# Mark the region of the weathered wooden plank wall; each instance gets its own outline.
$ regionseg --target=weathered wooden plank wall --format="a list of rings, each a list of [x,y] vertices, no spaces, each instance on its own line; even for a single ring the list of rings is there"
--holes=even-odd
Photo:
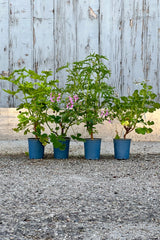
[[[65,72],[57,73],[54,71],[59,67],[69,62],[82,59],[90,53],[95,52],[102,54],[108,57],[112,75],[109,81],[112,85],[116,86],[117,90],[120,94],[127,94],[133,91],[135,87],[134,81],[141,81],[144,79],[149,79],[156,93],[160,94],[160,85],[159,81],[160,73],[159,67],[160,61],[160,0],[135,0],[133,1],[123,0],[51,0],[53,1],[41,0],[37,1],[33,0],[0,0],[0,74],[13,71],[15,69],[25,67],[33,69],[38,72],[42,70],[53,70],[53,78],[59,78],[61,87],[64,84],[66,76]],[[0,107],[15,107],[18,101],[2,91],[0,93]],[[1,80],[0,85],[0,89],[7,88],[13,89],[13,86]]]

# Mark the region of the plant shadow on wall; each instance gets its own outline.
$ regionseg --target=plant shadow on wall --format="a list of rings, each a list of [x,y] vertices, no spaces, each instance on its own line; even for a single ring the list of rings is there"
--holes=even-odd
[[[85,157],[88,159],[99,159],[101,139],[95,139],[93,134],[97,132],[96,128],[97,124],[102,124],[104,121],[104,116],[107,120],[108,110],[104,112],[101,110],[110,106],[112,101],[113,95],[113,87],[112,87],[106,83],[111,74],[111,72],[106,65],[107,60],[108,60],[105,56],[93,53],[86,57],[84,60],[72,63],[62,67],[58,70],[66,69],[68,74],[67,79],[65,90],[68,93],[72,96],[78,96],[78,104],[79,104],[77,112],[79,116],[79,123],[83,123],[90,137],[90,138],[86,139],[84,144],[85,150]],[[91,153],[86,153],[90,149]]]
[[[28,138],[29,150],[29,154],[30,158],[43,158],[44,152],[44,147],[48,142],[49,139],[47,134],[45,133],[45,129],[44,125],[47,121],[47,114],[49,103],[48,97],[53,88],[57,89],[56,88],[57,80],[48,80],[48,78],[52,76],[52,71],[42,71],[40,75],[31,70],[26,70],[26,68],[21,69],[13,71],[9,77],[0,76],[0,78],[10,82],[14,85],[15,91],[8,90],[2,89],[6,92],[14,96],[20,100],[20,104],[18,105],[17,110],[19,111],[18,118],[19,124],[18,122],[17,128],[12,129],[17,132],[23,130],[25,135],[29,133],[33,134],[34,138]]]
[[[136,89],[133,93],[133,94],[127,97],[125,96],[119,97],[121,98],[116,97],[114,98],[113,103],[110,109],[110,118],[113,119],[117,119],[121,125],[123,129],[122,131],[123,135],[123,140],[117,130],[116,131],[116,135],[114,141],[115,158],[122,159],[127,159],[129,158],[130,144],[131,139],[126,139],[127,135],[133,131],[134,131],[138,134],[148,134],[152,132],[153,131],[152,126],[153,124],[154,126],[154,121],[150,121],[146,119],[145,115],[147,112],[152,113],[157,109],[160,108],[160,105],[156,100],[157,95],[156,94],[152,92],[152,86],[147,84],[147,80],[140,83],[141,87],[140,91]],[[125,151],[126,148],[126,153]]]

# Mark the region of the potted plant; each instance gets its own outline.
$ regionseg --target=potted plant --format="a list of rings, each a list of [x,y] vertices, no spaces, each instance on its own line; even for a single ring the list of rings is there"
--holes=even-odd
[[[50,115],[48,112],[48,122],[46,122],[50,131],[49,138],[50,136],[50,140],[53,144],[54,150],[54,158],[59,159],[66,159],[70,156],[69,155],[70,137],[68,137],[68,131],[72,126],[77,124],[79,123],[78,116],[77,112],[78,112],[79,105],[78,103],[79,99],[77,95],[72,96],[68,96],[64,89],[57,88],[57,91],[51,92],[50,97],[50,102],[49,107],[51,110]],[[72,138],[80,140],[80,135],[82,134],[79,134],[75,135],[71,135]]]
[[[122,127],[123,132],[122,130],[123,135],[121,139],[121,136],[116,129],[116,136],[114,140],[114,155],[116,159],[128,159],[129,157],[130,149],[130,145],[131,139],[127,139],[128,134],[133,131],[134,131],[138,134],[145,134],[153,132],[152,125],[154,125],[154,121],[150,121],[145,118],[145,114],[148,112],[153,113],[156,109],[160,108],[160,104],[156,102],[156,98],[157,96],[156,94],[152,92],[152,86],[148,85],[146,81],[143,81],[143,82],[139,84],[141,85],[141,89],[139,90],[135,90],[132,95],[128,96],[123,96],[119,98],[115,97],[113,101],[113,104],[110,111],[110,117],[119,121]]]
[[[32,159],[43,158],[44,154],[44,147],[48,142],[48,137],[46,133],[45,134],[45,129],[44,125],[47,120],[47,115],[46,113],[48,109],[47,99],[53,86],[56,87],[56,81],[52,80],[53,81],[48,81],[48,77],[52,76],[52,71],[43,71],[40,75],[32,70],[26,70],[26,68],[21,69],[13,71],[8,77],[1,76],[0,79],[6,80],[10,82],[14,85],[15,89],[14,91],[10,90],[2,89],[6,92],[20,99],[20,103],[17,108],[17,111],[19,111],[18,118],[19,124],[18,122],[17,128],[12,129],[17,132],[23,130],[25,135],[28,133],[33,133],[34,138],[28,138],[29,150],[29,157]]]
[[[68,64],[59,70],[66,69],[67,73],[68,73],[66,85],[66,91],[73,96],[78,94],[79,100],[79,107],[78,112],[81,123],[83,123],[89,135],[89,138],[85,139],[84,143],[85,155],[85,159],[99,159],[100,153],[101,139],[97,138],[94,138],[94,133],[97,132],[96,128],[97,124],[102,124],[104,120],[101,114],[101,111],[106,104],[107,103],[109,105],[111,101],[113,93],[113,88],[106,83],[106,81],[109,77],[111,73],[106,64],[107,58],[101,55],[93,53],[88,56],[82,61],[74,62],[71,66]],[[103,98],[105,94],[105,100]]]

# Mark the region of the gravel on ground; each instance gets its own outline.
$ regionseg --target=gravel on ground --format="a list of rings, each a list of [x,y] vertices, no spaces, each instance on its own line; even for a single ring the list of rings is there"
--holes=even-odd
[[[85,240],[160,240],[160,142],[132,142],[131,155],[129,160],[118,160],[114,159],[113,154],[112,142],[102,142],[102,154],[100,160],[85,160],[83,154],[83,147],[81,144],[71,143],[70,159],[60,160],[53,159],[52,146],[48,146],[44,159],[30,160],[24,153],[27,149],[26,142],[12,141],[0,141],[0,240]],[[8,146],[4,147],[7,142]]]

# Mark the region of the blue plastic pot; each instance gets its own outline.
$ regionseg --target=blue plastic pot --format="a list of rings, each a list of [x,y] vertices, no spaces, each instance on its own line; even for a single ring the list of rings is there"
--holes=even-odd
[[[65,145],[65,149],[63,150],[59,149],[61,148],[55,148],[54,146],[54,158],[59,159],[67,159],[69,156],[69,150],[70,142],[70,138],[66,138],[65,141],[59,141]]]
[[[130,151],[130,147],[131,139],[113,139],[114,145],[114,155],[115,159],[129,159]]]
[[[40,139],[33,138],[29,138],[28,140],[29,154],[29,158],[32,159],[42,159],[44,156],[44,147],[40,141],[38,140]]]
[[[84,143],[84,146],[85,158],[91,160],[98,160],[100,157],[101,141],[101,139],[86,139]]]

